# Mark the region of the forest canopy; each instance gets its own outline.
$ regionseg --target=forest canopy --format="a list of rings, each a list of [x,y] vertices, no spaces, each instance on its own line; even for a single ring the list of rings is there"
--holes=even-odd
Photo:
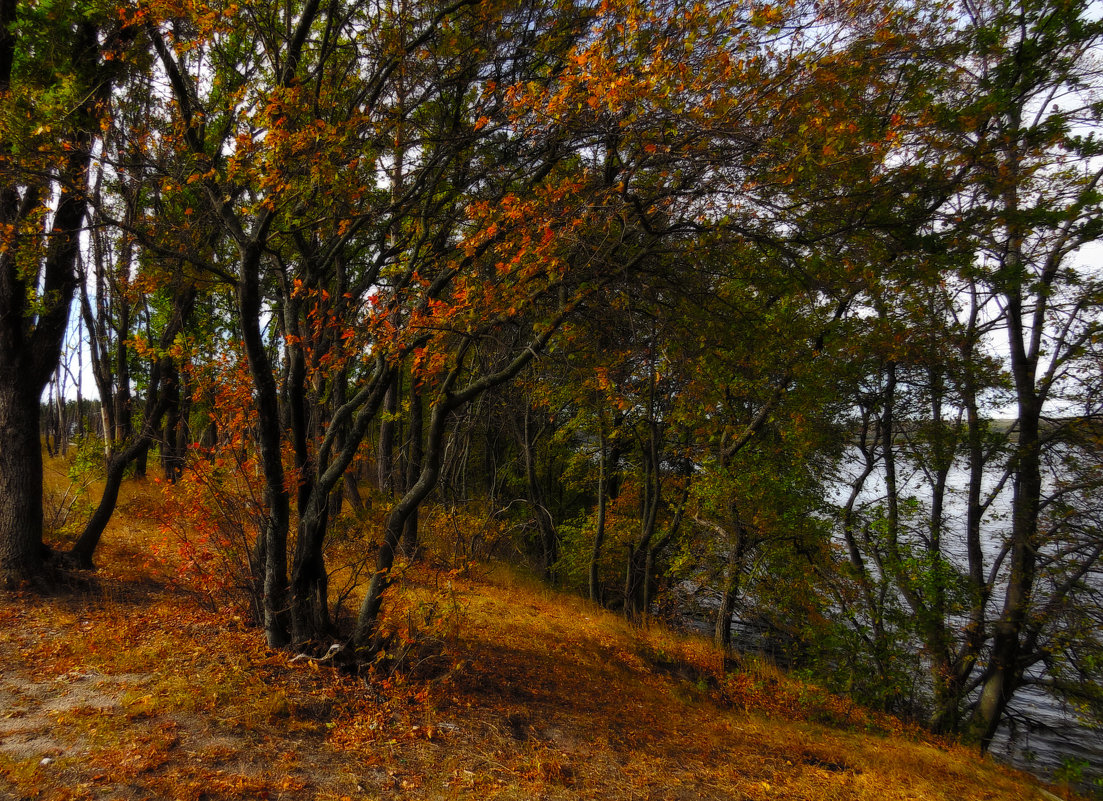
[[[465,527],[432,532],[464,555],[509,557],[636,620],[652,615],[708,617],[718,647],[731,649],[733,624],[763,632],[774,648],[870,702],[989,745],[1016,692],[1037,684],[1098,714],[1101,704],[1101,277],[1090,247],[1101,237],[1099,18],[1078,0],[697,2],[470,0],[92,2],[0,0],[0,577],[6,586],[55,580],[58,571],[90,569],[123,480],[157,454],[174,520],[222,554],[208,580],[249,606],[270,647],[325,651],[335,641],[349,662],[370,662],[385,650],[385,601],[399,562],[419,558],[429,508],[463,509]],[[41,448],[68,447],[79,425],[81,453],[105,473],[104,497],[77,526],[44,523]],[[100,399],[94,422],[65,400],[71,337],[79,338]],[[353,597],[337,583],[331,548],[351,546],[366,588]]]

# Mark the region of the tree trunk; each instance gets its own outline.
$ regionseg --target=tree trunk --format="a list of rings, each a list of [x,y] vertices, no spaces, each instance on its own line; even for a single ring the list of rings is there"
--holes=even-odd
[[[601,591],[599,579],[599,563],[604,543],[607,501],[608,445],[603,423],[599,432],[600,445],[597,501],[598,505],[595,535],[589,566],[589,594],[590,600],[596,603],[601,603]]]
[[[107,460],[107,470],[104,492],[94,512],[77,541],[66,556],[67,560],[80,569],[94,569],[93,557],[103,533],[116,507],[119,492],[127,467],[147,453],[168,407],[174,402],[171,387],[165,387],[162,378],[167,375],[173,381],[177,374],[172,357],[164,357],[153,364],[145,403],[143,427],[131,444],[121,452],[112,453]],[[190,299],[177,319],[181,324],[190,309]],[[175,336],[171,328],[167,335]]]
[[[291,582],[292,603],[291,634],[293,645],[300,647],[329,633],[331,626],[328,604],[328,577],[322,551],[328,520],[327,495],[317,492],[302,512],[298,532],[296,553]]]
[[[737,519],[733,527],[734,542],[730,543],[728,557],[725,567],[721,603],[716,616],[713,640],[715,645],[727,656],[731,648],[731,631],[734,613],[740,593],[743,559],[746,548],[746,538],[741,525]]]
[[[970,474],[967,487],[966,542],[968,560],[969,620],[964,628],[965,636],[948,667],[934,676],[934,703],[929,725],[935,733],[946,734],[959,732],[962,724],[962,711],[966,684],[974,670],[987,637],[986,606],[990,594],[984,573],[981,540],[981,522],[984,511],[981,496],[985,460],[982,441],[981,422],[971,379],[967,379],[964,401],[967,410],[966,439]]]
[[[343,485],[344,497],[353,510],[354,514],[360,514],[365,511],[366,506],[360,494],[357,473],[356,469],[351,469],[345,472],[343,479]]]
[[[398,406],[398,388],[399,376],[396,372],[386,393],[383,406],[384,413],[380,427],[377,464],[378,470],[378,486],[381,492],[388,495],[395,495],[394,465],[395,418]]]
[[[117,454],[108,459],[104,491],[94,513],[86,525],[80,537],[66,556],[76,568],[89,570],[94,569],[93,556],[108,522],[109,522],[117,504],[118,495],[126,469],[131,460],[126,454]]]
[[[169,362],[162,377],[167,404],[164,425],[161,435],[161,465],[164,479],[172,484],[176,483],[183,471],[183,465],[176,452],[177,429],[180,421],[180,397],[179,374],[173,363]]]
[[[148,472],[148,458],[149,448],[145,448],[136,459],[135,462],[134,477],[140,479],[146,479]]]
[[[409,440],[407,454],[405,490],[410,492],[416,484],[422,470],[423,452],[423,412],[421,396],[416,384],[416,377],[411,376],[409,431]],[[418,539],[419,507],[415,507],[411,511],[406,521],[402,539],[402,551],[407,560],[416,558],[418,551]]]
[[[76,264],[80,254],[80,236],[89,203],[84,193],[93,140],[112,82],[112,75],[101,68],[100,30],[90,20],[81,20],[64,46],[71,47],[77,79],[93,87],[80,107],[69,112],[78,126],[65,140],[67,154],[57,165],[57,201],[42,253],[33,244],[22,265],[16,254],[19,240],[0,250],[0,583],[7,585],[34,578],[43,566],[42,458],[39,434],[41,394],[59,364],[62,345],[77,284]],[[45,193],[36,180],[20,189],[18,160],[0,177],[0,227],[21,228],[44,201]],[[0,2],[0,95],[8,89],[17,46],[11,31],[19,7],[16,3]],[[32,290],[38,293],[34,309],[29,301]],[[7,153],[11,143],[0,140],[0,149]],[[27,275],[27,261],[39,267]]]
[[[361,656],[370,656],[376,647],[375,636],[376,625],[384,594],[391,582],[390,572],[406,521],[435,486],[439,477],[442,457],[445,423],[450,409],[442,402],[433,407],[426,443],[425,462],[417,482],[410,488],[393,508],[387,519],[377,558],[376,567],[361,606],[353,638],[353,645]]]
[[[375,419],[390,381],[390,372],[380,361],[378,377],[359,393],[363,402],[354,418],[350,418],[347,403],[329,420],[329,433],[344,432],[340,437],[341,445],[334,456],[337,437],[326,438],[317,452],[302,460],[303,472],[300,478],[299,517],[294,565],[291,583],[291,635],[295,645],[303,645],[330,633],[332,626],[328,605],[328,578],[324,557],[324,544],[330,517],[329,504],[338,490],[340,482],[350,476],[349,469],[358,448],[366,436],[370,421]]]
[[[536,467],[535,442],[541,432],[532,433],[530,426],[531,409],[527,407],[524,416],[524,425],[521,438],[522,452],[525,470],[527,495],[540,534],[541,556],[545,580],[554,581],[555,563],[558,557],[557,550],[557,539],[554,522],[547,506],[543,491],[538,479]]]
[[[973,733],[979,738],[982,750],[988,750],[1011,697],[1021,684],[1023,668],[1020,664],[1021,638],[1032,595],[1036,569],[1036,534],[1041,488],[1039,425],[1040,409],[1031,391],[1021,396],[1019,406],[1019,441],[1015,455],[1017,471],[1013,485],[1010,572],[1000,617],[995,622],[993,644],[986,675],[970,726]]]
[[[993,625],[993,645],[980,695],[970,723],[971,732],[979,738],[981,749],[988,750],[1011,697],[1021,684],[1023,667],[1020,663],[1021,639],[1033,593],[1038,552],[1037,531],[1042,488],[1040,421],[1045,397],[1039,393],[1037,372],[1043,348],[1041,332],[1045,321],[1048,288],[1029,287],[1023,273],[1027,260],[1024,252],[1026,233],[1020,216],[1019,183],[1011,180],[1003,193],[1000,204],[1007,217],[1004,275],[998,287],[1004,297],[1011,368],[1017,404],[1018,442],[1015,449],[1009,573],[1000,617]],[[1009,116],[1007,128],[1010,144],[1001,167],[1009,177],[1021,175],[1020,108]],[[1035,291],[1032,303],[1026,299]]]
[[[624,597],[624,615],[630,620],[637,620],[644,612],[644,601],[648,547],[632,546],[629,551],[626,567]]]
[[[653,538],[657,529],[662,487],[659,458],[659,424],[652,419],[648,424],[649,437],[642,449],[644,473],[641,506],[641,530],[639,540],[630,548],[626,571],[624,613],[628,619],[634,620],[646,612],[649,555]]]
[[[268,645],[273,648],[285,646],[288,641],[286,625],[287,565],[287,541],[290,517],[290,506],[282,463],[280,419],[278,393],[269,358],[260,330],[261,310],[260,279],[261,246],[253,244],[242,248],[238,294],[239,316],[242,326],[247,357],[256,392],[257,422],[262,468],[265,479],[268,514],[259,536],[264,537],[264,627]]]
[[[67,404],[63,395],[59,392],[56,402],[56,415],[58,430],[58,440],[57,442],[58,450],[62,456],[67,456],[70,442],[70,436]]]
[[[0,587],[14,587],[24,581],[34,580],[41,571],[45,550],[42,540],[42,474],[41,447],[38,434],[40,410],[38,398],[22,377],[9,369],[0,369],[0,452],[0,570]]]

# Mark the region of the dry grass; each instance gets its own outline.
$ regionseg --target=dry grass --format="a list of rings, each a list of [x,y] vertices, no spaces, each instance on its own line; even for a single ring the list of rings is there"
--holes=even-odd
[[[1046,797],[1038,782],[957,746],[945,744],[755,663],[726,676],[708,644],[655,627],[640,630],[578,598],[560,596],[503,568],[461,574],[421,565],[410,568],[389,607],[389,624],[396,635],[387,671],[366,677],[342,675],[321,664],[264,648],[263,637],[232,609],[207,609],[166,581],[159,565],[147,557],[158,531],[138,513],[156,503],[155,487],[130,484],[102,547],[101,571],[89,587],[55,596],[0,595],[0,798],[83,799],[808,799],[1038,799]]]

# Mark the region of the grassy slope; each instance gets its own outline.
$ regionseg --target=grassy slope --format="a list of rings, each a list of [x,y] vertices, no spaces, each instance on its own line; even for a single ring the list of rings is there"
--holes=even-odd
[[[941,742],[756,664],[724,677],[709,646],[655,627],[641,631],[577,598],[557,595],[502,570],[466,576],[422,566],[411,570],[390,607],[398,669],[367,677],[342,675],[327,665],[265,649],[262,636],[231,609],[211,609],[165,579],[164,566],[148,559],[149,544],[160,535],[139,513],[154,491],[131,486],[106,538],[95,585],[49,598],[0,594],[0,798],[89,799],[317,799],[426,798],[461,799],[1015,799],[1052,798],[1033,779]]]

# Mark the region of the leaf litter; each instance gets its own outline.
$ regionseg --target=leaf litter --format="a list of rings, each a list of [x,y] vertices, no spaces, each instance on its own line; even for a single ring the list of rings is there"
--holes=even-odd
[[[335,670],[332,664],[269,649],[239,609],[209,607],[176,583],[162,580],[157,564],[134,555],[152,552],[159,529],[131,518],[107,533],[101,571],[83,590],[50,595],[0,594],[0,799],[80,799],[213,801],[217,799],[647,799],[1043,799],[1045,791],[1036,780],[788,677],[768,665],[747,661],[732,673],[706,642],[653,625],[641,629],[574,596],[559,595],[504,568],[450,571],[429,559],[410,568],[388,605],[394,657],[388,666],[360,675]]]

